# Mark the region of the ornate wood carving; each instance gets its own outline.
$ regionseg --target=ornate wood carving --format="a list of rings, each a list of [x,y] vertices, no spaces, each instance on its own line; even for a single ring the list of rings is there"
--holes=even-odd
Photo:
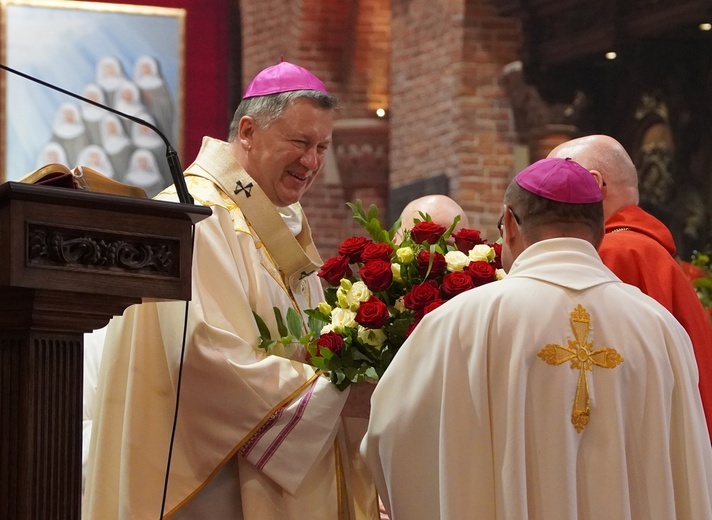
[[[112,239],[87,235],[85,231],[51,227],[39,224],[28,224],[28,234],[27,264],[42,265],[68,266],[79,268],[125,269],[135,273],[146,272],[159,275],[176,277],[178,273],[178,258],[179,243],[175,240],[167,240],[156,237],[151,243],[144,239],[125,237]]]

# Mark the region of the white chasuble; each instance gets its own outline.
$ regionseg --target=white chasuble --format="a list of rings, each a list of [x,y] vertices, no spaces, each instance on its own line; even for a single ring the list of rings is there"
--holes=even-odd
[[[304,310],[317,305],[323,293],[315,272],[319,263],[306,220],[296,239],[259,187],[242,171],[220,141],[206,138],[196,162],[186,172],[187,184],[197,203],[211,207],[214,215],[196,225],[193,263],[192,298],[188,308],[188,327],[179,410],[165,510],[166,517],[180,520],[225,519],[267,520],[300,519],[377,519],[376,491],[359,465],[358,443],[362,437],[349,441],[350,430],[339,415],[347,396],[301,361],[298,349],[286,349],[272,356],[257,348],[259,334],[252,312],[259,314],[269,326],[273,337],[279,337],[272,308]],[[88,520],[159,518],[177,384],[185,302],[152,302],[131,307],[109,325],[100,376],[83,515]],[[252,183],[250,197],[234,193],[238,177],[245,186]],[[267,223],[279,229],[258,230]]]
[[[611,520],[700,520],[712,518],[712,452],[699,394],[696,363],[687,333],[662,306],[632,286],[624,284],[602,264],[591,244],[578,239],[552,239],[533,244],[518,257],[506,279],[463,293],[427,315],[404,344],[374,392],[368,432],[361,447],[392,520]]]

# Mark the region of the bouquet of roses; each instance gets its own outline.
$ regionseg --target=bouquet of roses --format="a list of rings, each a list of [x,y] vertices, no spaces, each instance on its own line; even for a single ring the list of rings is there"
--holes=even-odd
[[[389,230],[383,229],[378,217],[378,209],[372,204],[366,213],[360,201],[349,205],[354,218],[366,231],[370,237],[358,236],[345,239],[338,248],[338,255],[327,260],[318,274],[328,285],[325,291],[326,302],[304,312],[309,316],[308,333],[301,336],[302,322],[297,312],[291,309],[284,324],[281,315],[275,310],[282,338],[273,340],[259,316],[255,316],[261,331],[261,347],[269,351],[276,343],[300,342],[308,353],[308,363],[330,374],[331,381],[342,390],[352,383],[367,380],[377,381],[383,374],[400,347],[425,315],[460,293],[502,278],[499,243],[487,244],[477,230],[463,228],[453,234],[459,217],[447,228],[431,221],[430,216],[421,214],[422,219],[415,219],[412,230],[403,230],[399,242],[395,239],[399,233],[400,220]]]

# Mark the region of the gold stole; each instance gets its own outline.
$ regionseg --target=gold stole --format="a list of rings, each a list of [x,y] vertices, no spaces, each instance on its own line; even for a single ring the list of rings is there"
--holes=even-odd
[[[302,215],[302,231],[295,237],[291,232],[279,213],[258,184],[247,174],[228,150],[228,144],[213,138],[204,138],[198,158],[186,171],[186,175],[193,175],[205,178],[215,183],[236,203],[287,279],[293,291],[299,286],[299,281],[320,268],[322,262],[311,237],[311,231],[306,220]]]

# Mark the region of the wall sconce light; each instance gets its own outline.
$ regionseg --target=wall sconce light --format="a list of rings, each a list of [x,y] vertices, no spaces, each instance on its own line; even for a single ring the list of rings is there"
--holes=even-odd
[[[617,57],[617,53],[613,51],[610,51],[605,53],[605,58],[609,60],[615,60]]]

